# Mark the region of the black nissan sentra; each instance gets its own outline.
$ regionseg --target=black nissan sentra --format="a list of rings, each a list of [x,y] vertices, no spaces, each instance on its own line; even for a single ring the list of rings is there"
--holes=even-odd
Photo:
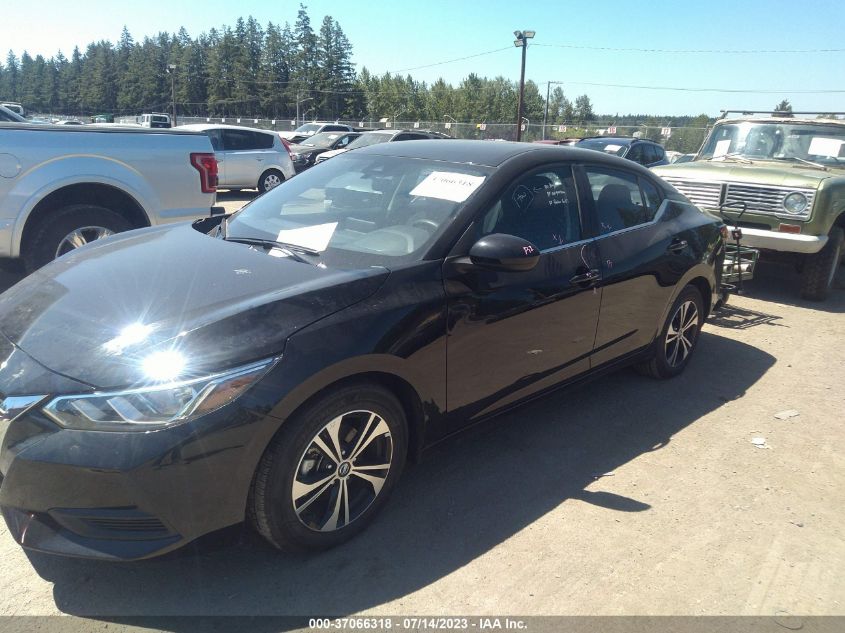
[[[382,508],[408,460],[418,459],[423,449],[470,424],[572,381],[634,363],[658,378],[676,377],[688,364],[719,289],[724,243],[722,222],[700,212],[670,186],[632,162],[587,150],[522,144],[440,140],[384,144],[347,153],[295,177],[229,217],[127,232],[73,251],[31,275],[0,296],[1,506],[12,536],[25,547],[65,555],[112,559],[139,559],[170,551],[208,532],[248,520],[271,544],[284,549],[315,549],[337,545],[360,531]]]

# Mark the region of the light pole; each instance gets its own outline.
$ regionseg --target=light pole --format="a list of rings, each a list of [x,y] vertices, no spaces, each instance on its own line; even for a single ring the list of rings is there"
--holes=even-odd
[[[393,115],[393,122],[392,126],[394,130],[396,127],[396,119],[398,115],[403,113],[406,112],[406,108],[404,107],[397,112]]]
[[[314,99],[313,97],[309,97],[302,99],[298,98],[300,93],[297,93],[296,110],[296,118],[297,128],[300,124],[300,104],[301,104]]]
[[[171,86],[172,108],[172,127],[176,127],[177,125],[176,105],[175,96],[175,72],[177,68],[175,64],[168,64],[166,71],[171,75]]]
[[[514,45],[517,47],[522,47],[522,54],[520,82],[518,100],[516,139],[517,142],[521,141],[522,135],[521,127],[523,107],[524,91],[524,79],[525,73],[526,55],[528,44],[528,40],[534,38],[536,32],[532,30],[518,31],[514,31],[515,38]]]

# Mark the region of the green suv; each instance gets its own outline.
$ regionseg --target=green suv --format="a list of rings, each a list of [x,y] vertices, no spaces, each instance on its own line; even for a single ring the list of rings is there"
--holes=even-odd
[[[798,118],[777,113],[770,117],[760,118],[746,112],[739,118],[728,118],[727,111],[711,131],[694,161],[682,164],[657,167],[653,170],[699,207],[713,211],[723,210],[724,214],[736,220],[742,211],[740,222],[744,245],[759,249],[764,257],[792,260],[802,274],[802,297],[821,301],[828,297],[838,267],[842,260],[845,225],[845,120],[833,118]]]

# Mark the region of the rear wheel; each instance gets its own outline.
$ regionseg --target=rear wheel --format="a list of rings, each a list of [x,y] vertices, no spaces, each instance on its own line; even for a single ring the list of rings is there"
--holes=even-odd
[[[127,219],[115,212],[100,206],[84,204],[66,206],[53,212],[41,219],[35,227],[23,253],[23,257],[27,271],[32,272],[58,257],[96,240],[102,239],[116,233],[134,228]]]
[[[697,345],[704,316],[702,299],[699,290],[692,285],[688,285],[682,291],[676,300],[662,329],[654,344],[654,350],[652,359],[639,367],[642,372],[655,378],[664,379],[676,376],[683,372]]]
[[[261,193],[265,193],[279,185],[285,180],[284,176],[279,170],[271,169],[264,172],[259,179],[258,189]]]
[[[300,412],[286,424],[267,449],[256,471],[248,505],[248,513],[258,532],[277,548],[289,551],[324,549],[340,544],[363,530],[385,503],[403,468],[407,449],[407,429],[403,408],[391,393],[375,385],[358,385],[332,391]]]
[[[803,269],[802,290],[802,297],[809,300],[820,301],[827,299],[833,286],[834,279],[843,255],[843,240],[845,240],[845,231],[840,227],[833,227],[828,236],[828,240],[823,249],[817,253],[805,257]]]

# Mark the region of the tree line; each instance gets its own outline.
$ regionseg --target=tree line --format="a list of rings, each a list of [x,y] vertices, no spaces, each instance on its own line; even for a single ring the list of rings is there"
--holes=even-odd
[[[269,119],[292,119],[299,110],[303,118],[373,122],[383,118],[410,121],[514,122],[518,95],[518,84],[503,77],[485,78],[472,73],[455,86],[440,79],[429,85],[408,75],[392,74],[374,75],[366,67],[356,72],[352,59],[352,45],[337,20],[327,14],[315,30],[305,5],[301,5],[294,23],[260,25],[254,17],[239,18],[233,27],[214,28],[193,39],[184,27],[174,34],[163,32],[136,42],[126,27],[116,45],[106,40],[90,43],[83,53],[77,46],[68,59],[60,52],[49,58],[24,52],[19,59],[12,50],[0,68],[0,100],[21,102],[29,111],[74,116],[88,116],[101,113],[131,115],[152,111],[170,111],[173,87],[179,116],[239,116]],[[531,123],[568,124],[584,127],[600,119],[630,126],[647,125],[646,135],[659,134],[659,126],[708,125],[708,117],[597,116],[586,93],[570,100],[559,85],[549,94],[548,109],[539,85],[529,80],[525,84],[524,115]]]

